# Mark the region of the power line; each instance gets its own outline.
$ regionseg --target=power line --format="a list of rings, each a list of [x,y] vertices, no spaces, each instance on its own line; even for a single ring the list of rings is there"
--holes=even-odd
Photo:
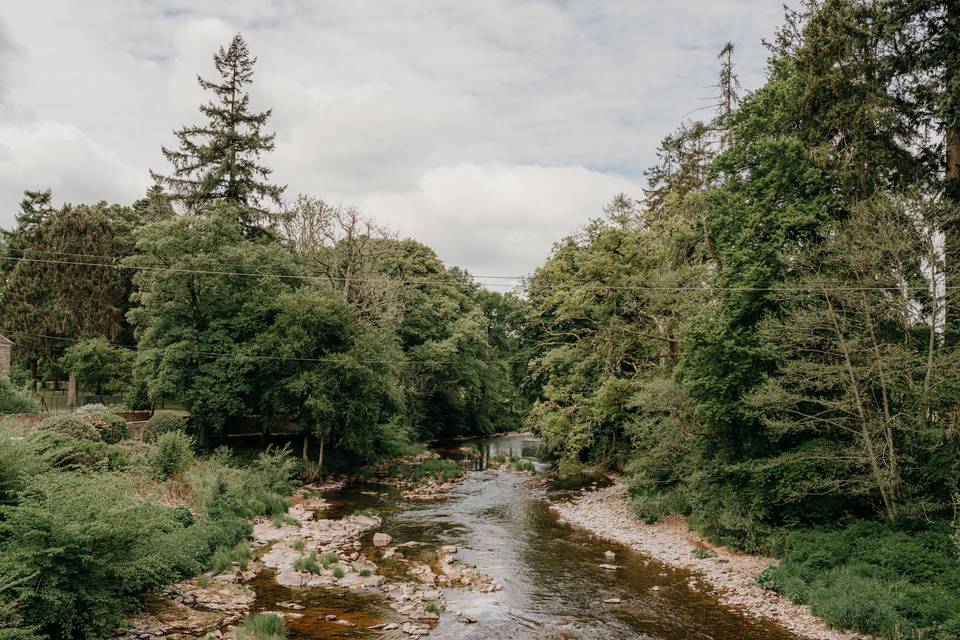
[[[273,356],[258,354],[243,354],[232,352],[194,351],[184,351],[182,355],[191,356],[222,357],[231,357],[240,359],[274,361],[313,362],[330,362],[339,361],[338,356],[328,356],[316,358],[285,356]],[[447,360],[355,359],[352,361],[366,364],[399,365],[406,364],[410,365],[443,364],[461,364],[462,361]],[[83,342],[85,339],[39,334],[13,329],[0,329],[4,333],[8,335],[22,335],[30,337],[54,340],[73,343]],[[472,363],[487,364],[510,364],[524,361],[524,356],[508,359],[470,359]],[[135,347],[114,342],[106,341],[112,346],[135,352],[139,350]],[[174,345],[167,345],[165,349],[171,349]]]
[[[687,286],[645,285],[613,285],[600,282],[580,282],[567,285],[547,285],[540,287],[545,289],[574,288],[595,288],[602,291],[655,291],[678,292],[761,292],[780,293],[803,292],[863,292],[872,291],[889,292],[930,291],[930,285],[904,286],[815,286],[807,285],[762,287],[697,285]],[[213,275],[237,277],[274,277],[280,279],[333,281],[346,282],[346,278],[329,276],[248,271],[234,271],[210,269],[189,269],[183,268],[73,261],[10,256],[0,256],[1,260],[75,266],[86,266],[103,268],[202,275]],[[350,278],[349,282],[394,284],[398,286],[420,284],[442,286],[451,286],[457,283],[423,279],[373,278]],[[530,276],[470,276],[474,278],[495,278],[521,280],[515,283],[476,283],[483,286],[503,286],[517,288],[529,283]],[[956,289],[960,285],[940,288]]]

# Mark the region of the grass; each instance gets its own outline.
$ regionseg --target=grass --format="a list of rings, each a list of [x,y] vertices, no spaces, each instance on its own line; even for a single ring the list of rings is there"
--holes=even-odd
[[[345,570],[339,565],[333,565],[331,569],[333,576],[338,579],[343,578],[346,574]]]
[[[276,528],[280,528],[286,525],[300,526],[300,521],[285,513],[276,513],[271,516],[271,523]]]
[[[700,547],[696,547],[692,552],[693,556],[699,559],[704,559],[713,558],[718,555],[712,550]]]
[[[378,512],[370,508],[362,508],[364,509],[355,510],[352,515],[357,516],[371,517],[379,515]]]
[[[220,546],[215,551],[209,562],[209,569],[215,574],[222,574],[233,570],[233,556],[232,549],[226,546]]]
[[[302,539],[297,539],[291,545],[294,550],[301,552],[305,549],[305,541]]]
[[[516,471],[527,472],[531,472],[535,471],[535,466],[532,462],[528,461],[518,460],[512,460],[510,464],[511,470]]]
[[[287,637],[287,631],[284,619],[279,615],[272,613],[260,613],[245,616],[237,626],[235,632],[236,640],[281,640]]]
[[[464,476],[464,469],[457,461],[446,459],[431,459],[419,464],[411,464],[399,465],[396,472],[398,476],[413,482],[425,482],[431,479],[437,479],[446,481]]]
[[[359,570],[358,574],[362,577],[368,577],[372,575],[372,571],[368,568],[363,568]]]
[[[302,555],[294,562],[294,569],[299,572],[306,572],[314,574],[319,574],[322,570],[317,561],[317,557],[315,552],[312,552],[308,555]]]
[[[331,552],[326,552],[321,556],[319,561],[321,566],[325,569],[339,562],[340,559],[337,553]]]
[[[209,578],[205,575],[201,575],[197,577],[196,582],[197,586],[202,589],[206,589],[210,584]]]
[[[793,532],[783,537],[779,550],[782,560],[778,566],[767,569],[757,581],[761,586],[779,592],[795,602],[809,605],[814,614],[824,619],[831,626],[894,639],[915,638],[937,640],[960,637],[960,566],[950,524],[946,522],[891,525],[877,522],[862,521],[842,529],[816,529]]]
[[[424,603],[424,611],[435,614],[440,614],[442,609],[439,603],[435,600],[429,600]]]

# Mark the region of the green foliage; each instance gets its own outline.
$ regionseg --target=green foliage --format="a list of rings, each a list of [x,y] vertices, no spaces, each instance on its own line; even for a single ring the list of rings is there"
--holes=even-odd
[[[78,415],[69,415],[67,416],[56,416],[46,419],[38,426],[37,431],[42,432],[52,432],[82,440],[99,441],[103,440],[97,428],[82,416]]]
[[[439,614],[443,611],[438,601],[434,600],[429,600],[424,603],[423,608],[426,612],[435,614]]]
[[[420,463],[398,465],[395,470],[396,475],[410,481],[419,482],[435,479],[444,481],[462,477],[465,473],[462,465],[456,461],[447,459],[431,459]]]
[[[372,575],[372,571],[367,568],[363,568],[359,570],[358,574],[362,577],[368,577]]]
[[[331,568],[332,576],[338,579],[343,578],[346,574],[345,570],[341,566],[337,565],[333,565]]]
[[[321,567],[317,561],[317,557],[315,552],[312,552],[308,555],[302,555],[294,562],[294,568],[296,571],[317,574],[321,573]]]
[[[235,633],[238,640],[282,640],[288,636],[285,622],[282,616],[274,613],[260,613],[252,615],[246,615],[237,626]]]
[[[335,564],[339,562],[339,556],[334,552],[327,552],[320,556],[319,562],[321,566],[326,569]]]
[[[305,547],[305,543],[302,538],[294,541],[291,546],[294,550],[302,552]]]
[[[948,629],[956,628],[960,603],[960,572],[951,538],[951,528],[947,522],[898,526],[862,521],[843,529],[821,529],[796,532],[783,537],[780,542],[784,556],[780,564],[765,571],[759,578],[760,585],[783,594],[796,602],[809,605],[814,613],[834,626],[894,638],[914,637],[914,632],[930,638],[949,637]]]
[[[184,432],[186,429],[186,418],[182,416],[162,413],[152,415],[144,426],[142,436],[143,441],[149,443],[154,443],[163,435],[170,432]]]
[[[699,559],[707,559],[716,557],[718,555],[716,553],[709,549],[701,547],[698,547],[693,550],[692,555]]]
[[[64,370],[76,376],[78,384],[85,388],[95,390],[98,395],[109,391],[115,391],[126,386],[130,378],[134,355],[132,351],[111,344],[106,338],[99,337],[73,343],[65,351],[59,362]]]
[[[38,410],[39,406],[37,402],[31,398],[25,393],[16,388],[11,381],[6,378],[0,378],[0,415],[7,414],[30,413]]]
[[[170,432],[159,437],[150,454],[150,463],[153,471],[159,478],[169,478],[175,476],[182,475],[193,458],[193,439],[180,432]]]
[[[78,417],[92,425],[97,431],[103,441],[109,444],[115,444],[121,441],[129,438],[129,431],[125,420],[114,414],[107,412],[93,412],[82,408],[75,413]]]
[[[208,567],[214,574],[222,574],[233,570],[233,564],[234,560],[231,548],[226,546],[219,546],[214,552],[209,562]]]

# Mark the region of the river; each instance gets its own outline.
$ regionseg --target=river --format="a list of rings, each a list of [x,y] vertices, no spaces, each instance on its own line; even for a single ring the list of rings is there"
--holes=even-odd
[[[671,640],[709,638],[720,640],[776,640],[797,638],[774,624],[750,619],[722,606],[696,586],[697,578],[684,571],[674,570],[622,546],[609,543],[563,523],[549,510],[549,500],[561,500],[577,493],[580,489],[544,484],[529,475],[485,468],[486,459],[505,452],[540,464],[538,442],[528,436],[505,436],[455,444],[479,449],[466,479],[456,484],[448,500],[424,503],[401,501],[396,492],[381,485],[353,483],[323,495],[330,505],[322,517],[336,518],[366,507],[378,511],[384,519],[382,529],[398,543],[417,541],[432,547],[457,544],[460,559],[478,566],[502,585],[503,590],[488,594],[455,589],[445,590],[448,606],[429,638],[463,640],[581,638],[599,639],[644,638]],[[257,610],[275,610],[277,601],[298,601],[305,607],[290,627],[293,638],[376,638],[380,634],[364,627],[398,618],[384,606],[378,594],[319,589],[304,593],[278,587],[267,573],[256,579]],[[352,620],[358,626],[345,629],[324,619],[329,613]],[[451,612],[459,610],[477,622],[468,625]],[[623,568],[614,571],[604,570],[598,565],[611,562]],[[367,539],[365,550],[374,558],[376,553]],[[607,551],[615,552],[615,561],[604,556]],[[618,597],[620,603],[604,603]]]

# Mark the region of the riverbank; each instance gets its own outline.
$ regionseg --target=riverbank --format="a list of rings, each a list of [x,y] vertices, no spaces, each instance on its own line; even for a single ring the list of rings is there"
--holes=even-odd
[[[660,562],[696,573],[713,588],[720,603],[733,608],[751,617],[773,620],[792,633],[815,640],[866,640],[867,636],[830,629],[804,606],[794,604],[778,594],[763,589],[756,584],[757,577],[776,560],[771,558],[743,554],[709,544],[706,540],[689,530],[682,518],[668,518],[649,526],[629,513],[626,502],[626,486],[620,482],[588,493],[572,501],[552,503],[550,507],[560,518],[571,524],[588,530],[598,537],[625,545]],[[716,557],[698,558],[693,554],[696,548],[707,548],[716,553]]]

